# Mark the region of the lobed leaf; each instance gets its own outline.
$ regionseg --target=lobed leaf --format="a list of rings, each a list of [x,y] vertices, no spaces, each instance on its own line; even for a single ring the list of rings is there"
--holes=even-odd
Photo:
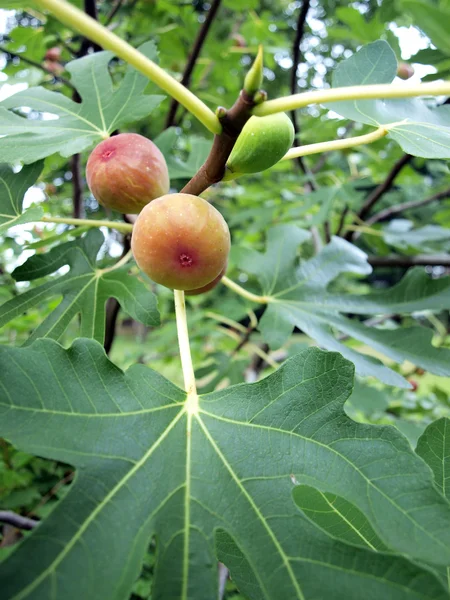
[[[362,295],[328,292],[328,285],[344,272],[360,275],[369,274],[371,269],[364,252],[337,236],[313,258],[301,262],[296,271],[298,246],[303,234],[293,225],[280,225],[269,229],[265,253],[244,249],[236,253],[238,264],[242,270],[255,276],[259,282],[263,295],[269,297],[268,305],[260,321],[259,328],[265,340],[273,348],[283,346],[296,326],[318,342],[322,347],[340,352],[355,364],[358,373],[363,376],[374,376],[387,384],[408,387],[406,380],[376,359],[347,346],[339,340],[336,333],[354,338],[399,363],[408,360],[438,375],[450,376],[450,350],[432,347],[432,331],[419,327],[402,328],[393,330],[368,327],[357,320],[346,317],[343,313],[374,314],[408,313],[424,310],[441,310],[450,307],[450,278],[430,279],[421,268],[410,270],[401,282],[389,290]]]
[[[349,119],[377,127],[390,124],[388,136],[396,141],[404,151],[413,155],[426,158],[450,158],[450,107],[446,105],[431,109],[424,100],[412,98],[408,99],[396,99],[358,100],[334,102],[327,107]],[[376,41],[364,47],[337,67],[333,74],[333,87],[391,83],[396,74],[397,66],[395,55],[386,41]]]
[[[217,595],[216,555],[224,560],[239,588],[252,599],[293,598],[311,600],[320,596],[343,599],[442,600],[448,596],[433,572],[401,556],[383,554],[334,540],[308,521],[291,498],[297,482],[338,495],[355,506],[370,522],[375,533],[390,550],[439,565],[450,561],[450,504],[433,488],[430,471],[395,428],[355,424],[343,413],[343,404],[351,391],[354,367],[339,355],[311,348],[287,361],[276,373],[255,384],[237,386],[200,397],[198,409],[187,395],[149,368],[137,364],[124,373],[109,361],[100,345],[90,340],[77,340],[67,351],[52,340],[40,340],[29,348],[0,348],[0,434],[25,451],[73,464],[78,472],[69,492],[43,523],[0,566],[3,598],[127,599],[151,537],[156,537],[157,551],[152,597],[209,600]],[[16,569],[25,563],[29,566],[19,579]]]
[[[164,96],[143,94],[149,80],[129,66],[120,85],[115,90],[107,67],[114,55],[110,52],[98,52],[73,61],[66,65],[66,69],[71,75],[71,80],[83,102],[77,103],[60,93],[37,87],[30,88],[12,95],[0,103],[0,135],[5,136],[0,139],[0,160],[10,163],[19,161],[28,164],[57,152],[66,157],[82,151],[110,136],[113,131],[125,125],[145,117],[164,100]],[[10,111],[26,107],[40,113],[53,115],[53,119],[29,119]],[[156,49],[153,42],[148,42],[139,48],[149,59],[156,60]]]
[[[5,164],[0,164],[0,234],[13,226],[30,222],[37,221],[43,214],[42,208],[38,206],[34,206],[23,212],[22,208],[24,196],[26,192],[37,180],[42,170],[43,166],[43,162],[37,162],[32,165],[25,167],[16,175],[9,166]]]
[[[48,298],[62,296],[62,300],[49,316],[45,318],[28,339],[27,345],[38,338],[49,338],[59,340],[75,316],[80,313],[81,319],[80,328],[82,336],[93,338],[103,343],[105,331],[105,304],[109,297],[116,298],[124,310],[137,320],[149,326],[159,325],[159,316],[156,298],[142,281],[129,274],[129,266],[126,265],[117,269],[99,269],[96,263],[96,258],[105,238],[99,230],[90,230],[83,238],[58,245],[45,254],[36,254],[13,272],[14,278],[18,281],[32,281],[56,272],[67,264],[71,268],[67,274],[55,277],[12,298],[0,306],[0,327]]]

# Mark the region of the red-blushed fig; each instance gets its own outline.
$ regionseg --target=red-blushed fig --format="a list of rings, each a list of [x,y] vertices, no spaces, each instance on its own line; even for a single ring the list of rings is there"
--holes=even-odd
[[[215,288],[221,280],[225,274],[227,269],[227,265],[226,265],[215,279],[205,286],[191,290],[185,290],[185,294],[189,296],[198,295],[208,292]]]
[[[151,201],[169,192],[170,183],[167,166],[163,155],[154,143],[142,136],[134,133],[123,133],[102,141],[92,152],[88,160],[86,170],[87,183],[93,195],[100,204],[123,213],[138,213]]]
[[[61,49],[58,47],[52,47],[47,50],[44,58],[49,61],[60,61],[61,57]]]
[[[410,78],[414,75],[414,68],[409,64],[404,62],[400,62],[399,64],[398,62],[397,76],[402,79],[406,80]]]
[[[139,215],[133,227],[131,246],[137,264],[152,280],[169,288],[180,290],[195,290],[206,286],[214,281],[226,266],[230,248],[230,236],[228,227],[220,212],[202,198],[189,194],[177,193],[163,196],[148,204]]]
[[[44,60],[43,65],[44,68],[48,71],[52,73],[57,76],[64,72],[64,70],[65,70],[63,65],[56,61]]]

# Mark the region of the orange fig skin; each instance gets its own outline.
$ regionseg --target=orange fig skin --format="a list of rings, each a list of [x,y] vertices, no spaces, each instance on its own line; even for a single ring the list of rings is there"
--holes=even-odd
[[[100,204],[122,213],[137,214],[150,202],[168,192],[170,185],[168,169],[163,155],[154,143],[139,134],[131,133],[123,133],[103,141],[94,148],[88,160],[86,168],[86,176],[88,185],[93,195]]]
[[[230,236],[228,227],[220,212],[202,198],[188,194],[177,193],[163,196],[148,204],[139,215],[133,227],[131,246],[137,264],[152,280],[169,288],[180,290],[194,290],[205,287],[218,277],[227,264],[230,247]]]
[[[215,279],[205,286],[191,290],[186,290],[185,295],[191,296],[198,295],[209,292],[217,286],[225,274],[227,269],[227,265],[226,265]]]

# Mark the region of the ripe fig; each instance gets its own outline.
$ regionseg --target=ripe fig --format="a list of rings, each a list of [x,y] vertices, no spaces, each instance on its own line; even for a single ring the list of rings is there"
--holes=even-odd
[[[134,133],[123,133],[103,141],[93,150],[87,162],[86,175],[88,185],[93,195],[100,204],[123,213],[139,213],[143,207],[153,200],[169,192],[170,183],[167,166],[163,155],[154,143],[142,136]]]
[[[282,113],[261,117],[252,116],[244,126],[231,153],[226,165],[226,173],[223,179],[228,180],[233,179],[243,174],[249,174],[264,171],[278,162],[292,145],[295,132],[291,121],[286,114]]]
[[[195,295],[199,295],[210,291],[216,287],[222,278],[225,274],[227,269],[227,265],[226,265],[215,279],[205,286],[191,290],[186,290],[184,294],[191,296]]]
[[[399,64],[398,62],[397,76],[402,79],[406,80],[410,78],[414,75],[414,68],[409,64],[404,62],[400,62]]]
[[[131,244],[133,253],[138,266],[154,281],[172,289],[183,290],[196,290],[204,287],[213,282],[226,267],[230,246],[230,236],[228,227],[223,217],[215,208],[202,198],[188,194],[178,193],[163,196],[146,205],[134,224]]]
[[[61,49],[58,47],[52,47],[47,50],[44,58],[49,61],[60,61],[61,57]]]
[[[44,68],[48,71],[52,73],[57,76],[64,72],[64,66],[60,63],[56,61],[44,60],[43,65]]]

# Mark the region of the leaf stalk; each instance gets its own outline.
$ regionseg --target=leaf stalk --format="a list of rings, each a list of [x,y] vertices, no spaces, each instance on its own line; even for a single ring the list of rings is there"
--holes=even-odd
[[[110,31],[105,27],[65,0],[34,0],[35,5],[50,12],[61,22],[77,31],[103,48],[109,50],[135,68],[146,76],[164,91],[174,98],[201,122],[211,132],[217,134],[221,133],[221,124],[215,114],[194,94],[177,81],[156,64],[126,42]]]
[[[416,84],[382,84],[341,87],[300,93],[264,102],[253,109],[253,115],[263,116],[296,109],[316,104],[332,103],[340,101],[374,99],[403,98],[425,96],[431,96],[450,95],[450,81]]]

